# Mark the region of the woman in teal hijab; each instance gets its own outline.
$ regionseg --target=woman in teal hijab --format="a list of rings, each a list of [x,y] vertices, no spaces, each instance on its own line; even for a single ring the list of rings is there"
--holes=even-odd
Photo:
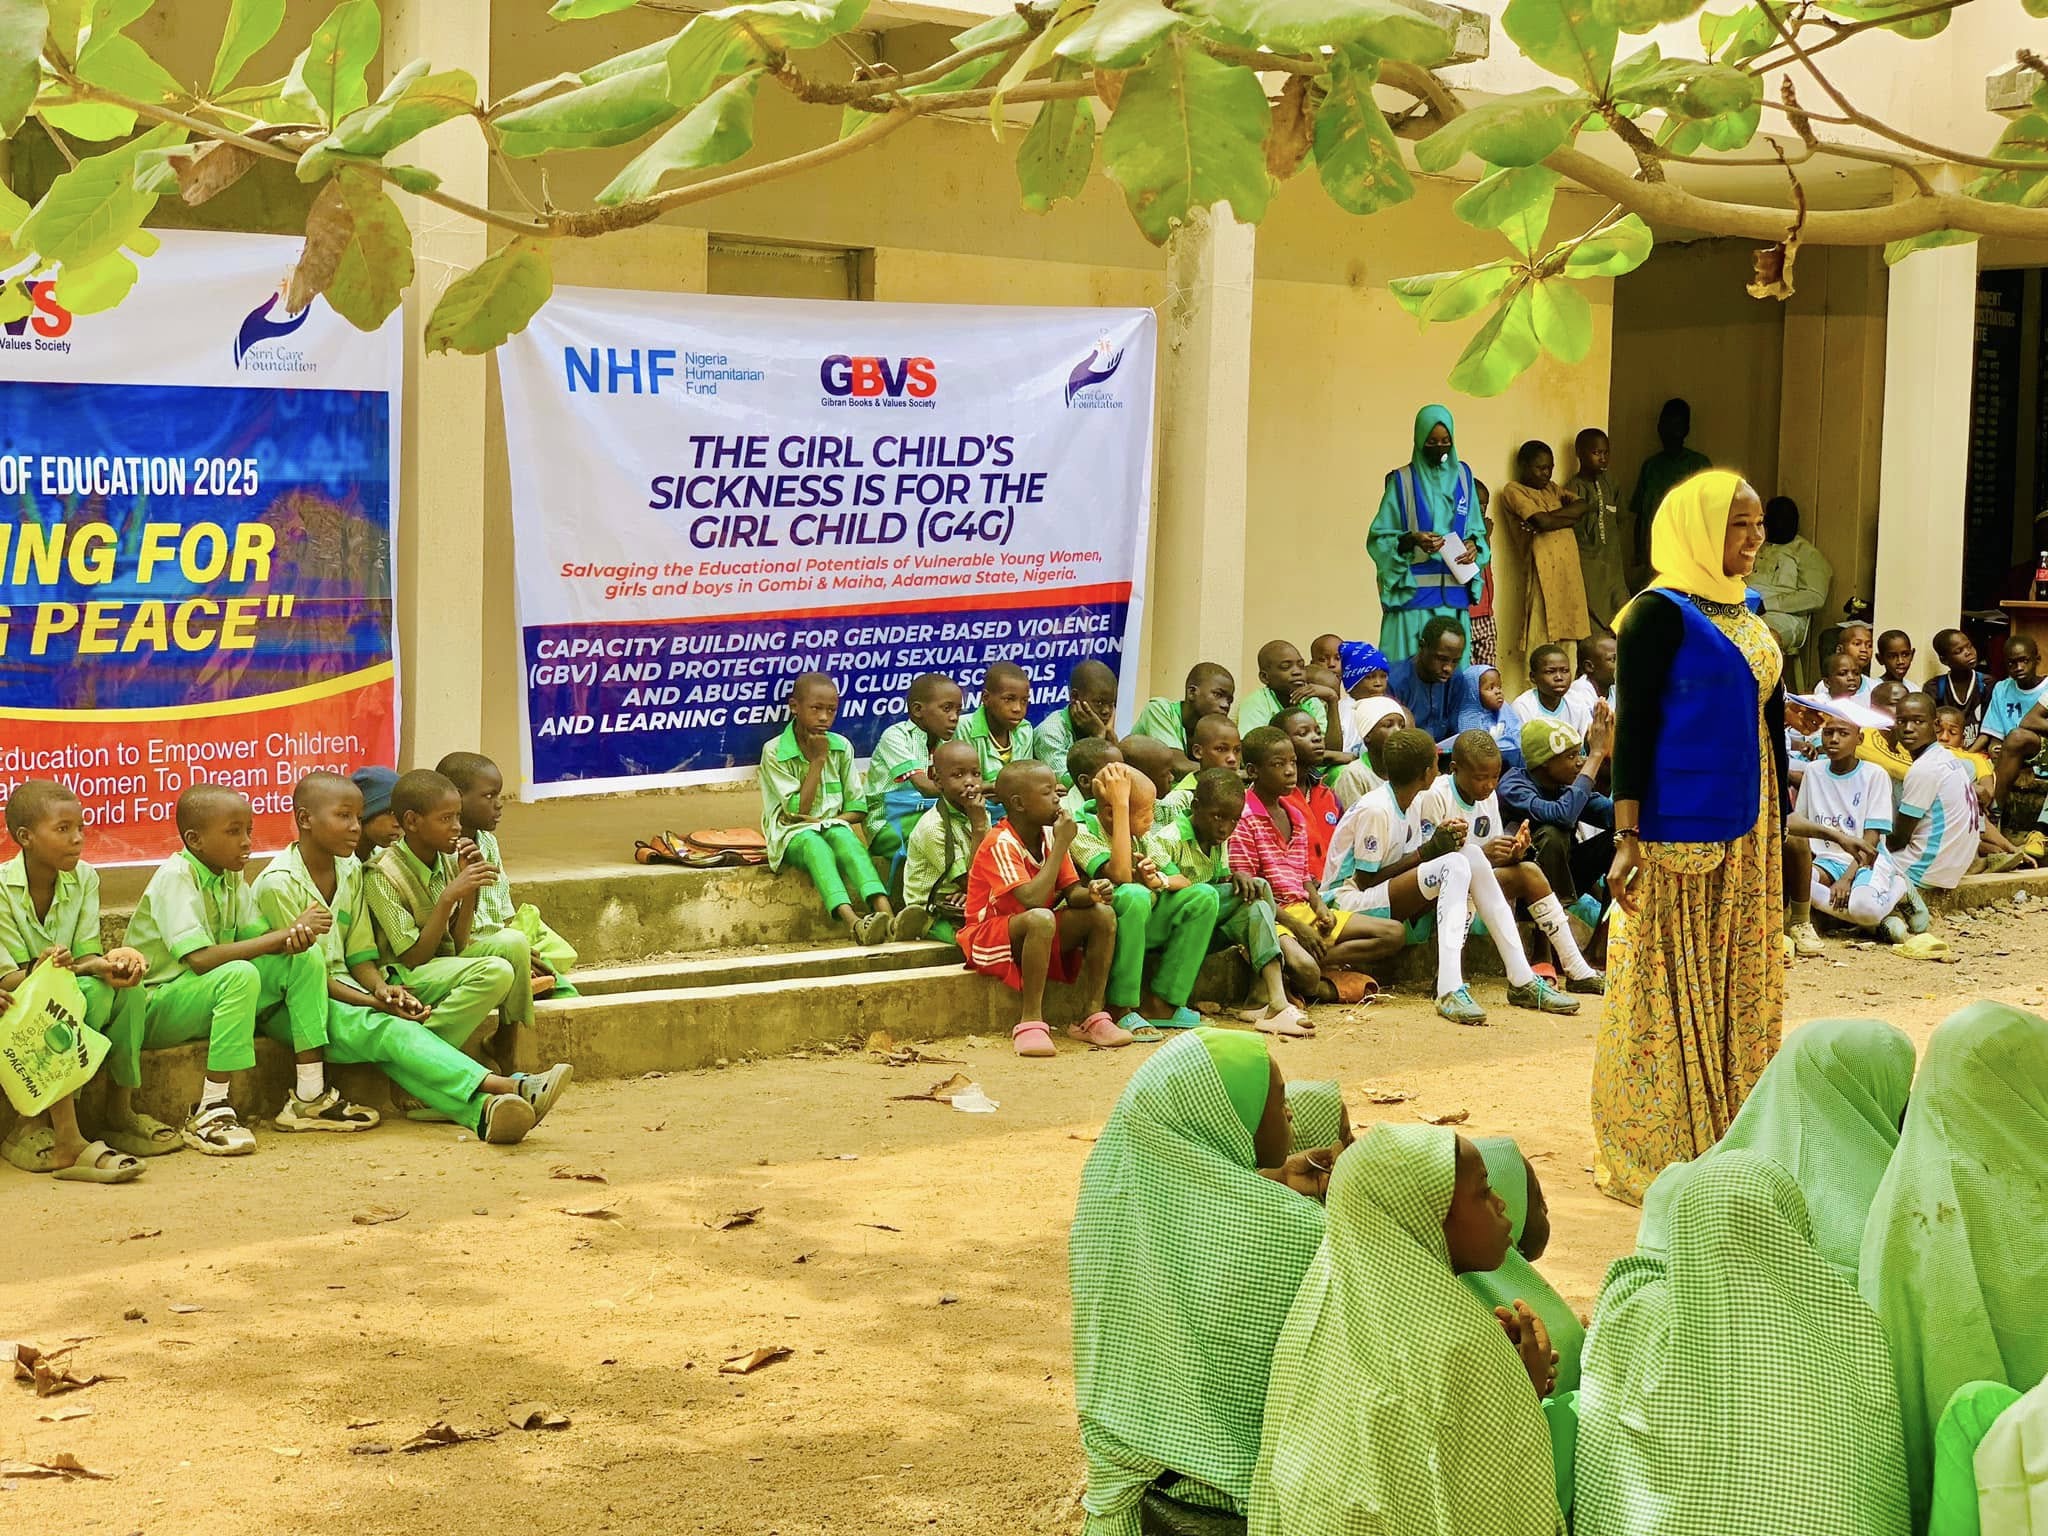
[[[1916,1529],[1926,1529],[1931,1505],[1935,1429],[1954,1391],[1967,1382],[2000,1382],[2024,1394],[2048,1375],[2048,1094],[2048,1020],[2006,1005],[1980,1001],[1946,1019],[1929,1038],[1897,1150],[1872,1205],[1860,1255],[1859,1288],[1883,1323],[1896,1373]]]
[[[1428,619],[1442,613],[1459,623],[1470,642],[1469,606],[1484,590],[1483,572],[1460,584],[1440,556],[1446,535],[1457,535],[1467,547],[1469,561],[1484,568],[1491,556],[1471,469],[1458,458],[1451,414],[1441,405],[1429,405],[1417,414],[1411,462],[1387,473],[1383,495],[1368,536],[1368,549],[1378,572],[1378,592],[1382,614],[1380,648],[1393,663],[1413,656]]]
[[[1242,1513],[1248,1498],[1275,1338],[1324,1233],[1320,1194],[1330,1154],[1289,1156],[1286,1087],[1261,1034],[1201,1027],[1166,1043],[1132,1075],[1086,1164],[1070,1240],[1076,1398],[1088,1467],[1086,1536],[1138,1536],[1141,1504],[1149,1499]]]
[[[1635,1246],[1640,1254],[1662,1258],[1667,1251],[1669,1207],[1693,1172],[1729,1150],[1746,1149],[1772,1158],[1798,1181],[1821,1254],[1854,1284],[1859,1252],[1871,1205],[1892,1158],[1912,1085],[1916,1053],[1906,1034],[1877,1019],[1814,1020],[1789,1034],[1721,1140],[1700,1158],[1670,1166],[1649,1186]]]

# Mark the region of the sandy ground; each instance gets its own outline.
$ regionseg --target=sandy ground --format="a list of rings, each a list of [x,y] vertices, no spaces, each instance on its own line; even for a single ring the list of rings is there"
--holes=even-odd
[[[1078,1177],[1095,1133],[1143,1048],[1022,1063],[999,1044],[954,1039],[925,1049],[962,1062],[893,1068],[858,1054],[766,1061],[713,1072],[579,1087],[524,1147],[496,1152],[441,1128],[396,1124],[356,1138],[265,1135],[256,1158],[220,1163],[181,1153],[124,1189],[61,1185],[0,1169],[0,1222],[12,1236],[0,1285],[0,1333],[52,1346],[85,1335],[66,1365],[118,1378],[49,1400],[0,1385],[0,1463],[74,1455],[108,1482],[0,1479],[7,1529],[43,1533],[237,1533],[312,1526],[368,1536],[444,1527],[521,1533],[934,1531],[965,1536],[1066,1530],[1081,1476],[1069,1381],[1064,1244]],[[1549,1187],[1556,1237],[1544,1268],[1567,1297],[1589,1306],[1607,1262],[1630,1246],[1635,1215],[1593,1193],[1585,1108],[1594,1016],[1558,1021],[1505,1010],[1496,982],[1476,989],[1496,1017],[1483,1031],[1446,1026],[1414,999],[1326,1017],[1321,1039],[1283,1048],[1288,1075],[1339,1078],[1359,1120],[1467,1110],[1470,1131],[1517,1135]],[[1794,970],[1791,1018],[1877,1014],[1922,1039],[1959,1002],[1981,995],[2042,1007],[2043,914],[2033,906],[1949,925],[1965,961],[1948,969],[1840,946]],[[896,1100],[961,1070],[1002,1104],[993,1117]],[[436,1420],[492,1438],[409,1455],[398,1447]],[[508,1428],[507,1405],[538,1399],[572,1420],[554,1433]],[[752,1375],[720,1374],[727,1358],[768,1346],[792,1353]],[[1368,1083],[1409,1089],[1413,1102],[1379,1109],[1363,1103]],[[721,1214],[756,1207],[753,1224],[715,1231]],[[387,1224],[356,1225],[375,1206],[405,1212]],[[556,1178],[563,1168],[603,1173],[605,1184]],[[564,1213],[601,1205],[617,1219]]]

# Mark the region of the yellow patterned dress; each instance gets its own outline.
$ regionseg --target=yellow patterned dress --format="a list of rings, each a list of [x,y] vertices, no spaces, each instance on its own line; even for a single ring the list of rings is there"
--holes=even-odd
[[[1742,609],[1700,602],[1699,607],[1743,653],[1757,681],[1756,747],[1761,759],[1759,818],[1749,834],[1728,844],[1644,842],[1634,886],[1638,915],[1627,920],[1613,964],[1593,1068],[1592,1115],[1596,1141],[1596,1183],[1606,1194],[1639,1206],[1649,1185],[1667,1165],[1702,1155],[1723,1135],[1781,1042],[1784,998],[1782,833],[1776,765],[1762,710],[1780,678],[1781,654],[1763,620]]]

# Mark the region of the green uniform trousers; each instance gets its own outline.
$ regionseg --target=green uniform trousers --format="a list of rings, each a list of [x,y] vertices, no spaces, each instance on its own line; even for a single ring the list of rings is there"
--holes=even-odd
[[[478,1090],[487,1070],[436,1032],[440,1014],[425,1024],[329,999],[327,1006],[327,1059],[330,1063],[376,1065],[402,1091],[466,1128],[475,1129],[486,1097]]]
[[[1186,1005],[1209,944],[1218,914],[1218,892],[1212,885],[1193,885],[1156,894],[1141,884],[1118,885],[1112,903],[1116,918],[1116,941],[1107,987],[1107,1000],[1112,1009],[1134,1009],[1140,1002],[1147,954],[1157,951],[1158,957],[1153,969],[1152,990],[1162,1001],[1176,1007]]]
[[[204,1037],[208,1042],[207,1070],[212,1074],[246,1070],[255,1064],[254,1040],[257,1000],[264,986],[255,961],[236,960],[223,963],[203,975],[186,971],[168,981],[145,987],[143,1049],[161,1049]]]
[[[1260,971],[1282,955],[1277,934],[1276,909],[1269,895],[1250,902],[1243,902],[1230,886],[1213,886],[1218,895],[1218,914],[1212,937],[1212,946],[1219,949],[1234,946],[1244,949],[1254,971]],[[1262,884],[1262,890],[1271,890]]]
[[[327,959],[320,946],[293,955],[279,954],[260,957],[253,962],[258,973],[257,1028],[266,1036],[290,1047],[296,1053],[324,1049],[328,1043]]]
[[[448,956],[434,958],[415,968],[391,967],[392,980],[406,987],[433,1010],[423,1027],[457,1050],[465,1047],[492,1013],[505,999],[515,980],[512,965],[503,958],[488,955],[472,958]],[[527,982],[530,1011],[530,974]]]
[[[886,887],[876,873],[868,851],[849,825],[836,822],[802,829],[792,834],[784,849],[784,864],[794,864],[807,874],[818,891],[829,915],[841,906],[850,905],[864,912],[874,897],[886,894]],[[858,899],[848,895],[851,886]]]
[[[119,989],[96,977],[76,977],[85,1003],[85,1024],[109,1039],[109,1049],[104,1063],[115,1084],[132,1089],[140,1084],[140,1055],[143,1045],[146,993],[139,985]]]
[[[472,940],[455,958],[470,961],[497,959],[509,967],[511,974],[507,987],[497,1005],[505,1024],[531,1026],[534,1016],[531,945],[526,935],[516,929],[506,928]]]

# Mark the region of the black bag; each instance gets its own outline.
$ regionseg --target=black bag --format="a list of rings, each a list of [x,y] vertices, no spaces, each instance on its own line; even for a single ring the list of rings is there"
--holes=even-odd
[[[1157,1481],[1142,1494],[1139,1508],[1141,1536],[1246,1536],[1247,1522],[1245,1517],[1221,1510],[1185,1503],[1162,1490]],[[1169,1473],[1161,1482],[1175,1477]]]

